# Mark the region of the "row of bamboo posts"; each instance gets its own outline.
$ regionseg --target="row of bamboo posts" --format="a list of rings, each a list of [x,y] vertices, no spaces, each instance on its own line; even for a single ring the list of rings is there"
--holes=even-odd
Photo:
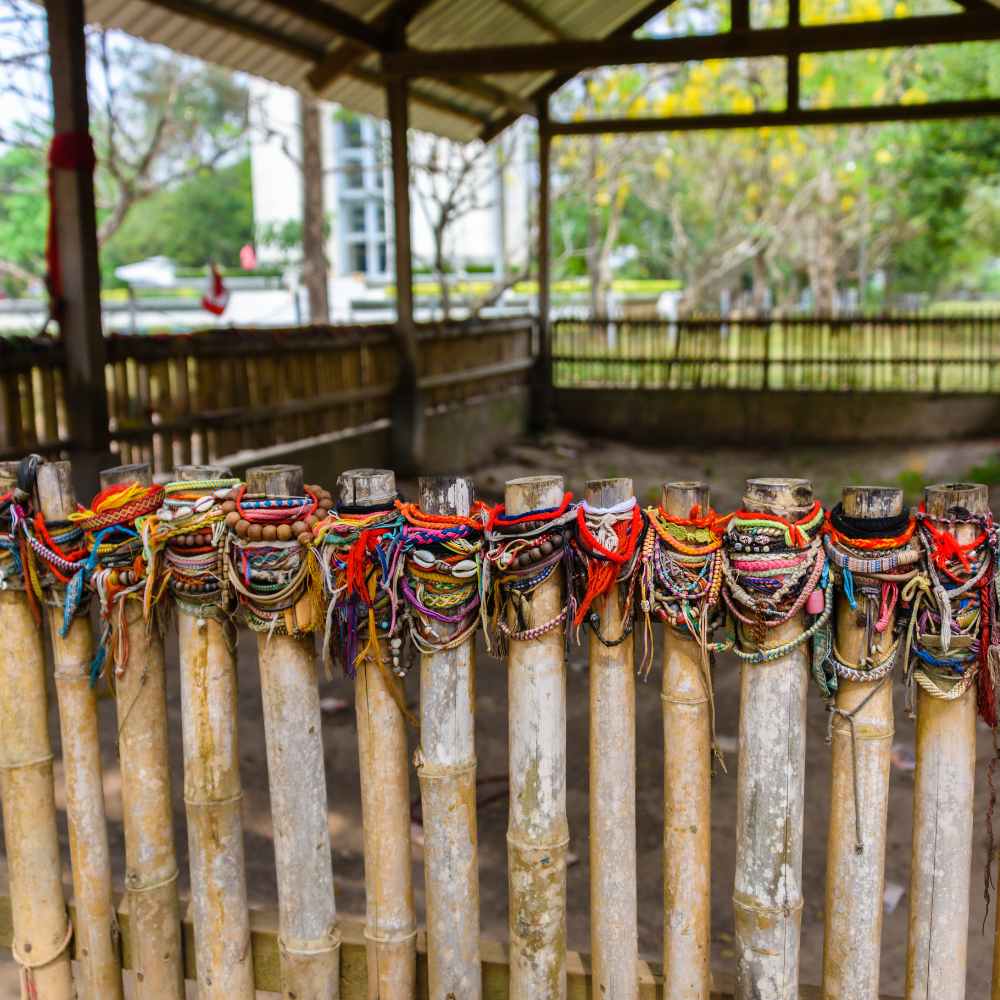
[[[75,919],[70,927],[63,892],[47,709],[46,651],[22,590],[0,591],[0,785],[17,958],[25,1000],[115,1000],[123,995],[94,693],[87,676],[94,640],[86,616],[59,637],[60,608],[48,608],[65,780]],[[734,901],[737,959],[736,996],[742,1000],[793,1000],[799,993],[808,647],[801,646],[768,664],[742,667]],[[178,612],[186,809],[199,994],[202,1000],[252,1000],[255,988],[243,853],[234,644],[229,621]],[[530,641],[512,641],[509,657],[509,995],[515,1000],[563,1000],[567,995],[566,940],[566,666],[564,638],[555,630]],[[317,661],[312,639],[260,635],[258,649],[277,871],[281,979],[288,1000],[329,1000],[340,996],[340,944],[328,826]],[[416,756],[425,828],[428,988],[430,1000],[481,1000],[475,729],[475,638],[423,658],[420,665],[420,745]],[[125,840],[125,883],[138,1000],[181,1000],[184,996],[178,872],[172,825],[163,639],[144,625],[139,608],[128,612],[128,663],[116,686]],[[823,996],[829,1000],[877,1000],[892,719],[892,687],[843,682],[837,694],[833,733]],[[964,997],[975,764],[975,692],[952,701],[918,696],[914,825],[906,995],[909,1000],[960,1000]],[[682,633],[667,629],[663,652],[663,998],[705,1000],[710,997],[712,712],[699,645]],[[590,640],[590,802],[592,990],[593,1000],[638,1000],[637,954],[635,671],[632,642],[609,645]],[[412,1000],[423,993],[416,972],[416,921],[410,860],[409,765],[404,717],[381,670],[370,660],[357,669],[356,696],[365,857],[368,1000]],[[806,480],[748,480],[743,508],[792,517],[810,508],[813,488]],[[38,468],[36,503],[47,519],[63,519],[75,506],[68,462],[51,462]],[[359,469],[339,476],[339,499],[359,509],[384,503],[397,493],[392,472]],[[420,504],[430,513],[469,515],[475,486],[463,477],[420,480]],[[508,481],[504,501],[511,516],[557,505],[564,494],[560,476]],[[903,508],[899,489],[845,488],[844,511],[855,518],[892,516]],[[302,494],[302,469],[271,465],[248,471],[248,490],[277,497]],[[931,517],[959,505],[974,514],[986,511],[986,487],[948,484],[926,490]],[[662,490],[664,510],[681,515],[711,499],[703,483],[667,483]],[[563,583],[559,567],[534,594],[534,615],[542,622],[560,613]],[[604,509],[633,496],[631,479],[588,482],[587,500]],[[840,648],[849,658],[863,640],[856,615],[839,597],[836,612]],[[621,600],[613,587],[597,608],[609,634],[621,630]],[[100,483],[151,482],[148,465],[107,469]],[[178,480],[219,477],[224,469],[192,465],[176,470]],[[766,639],[774,647],[803,627],[795,618]],[[16,463],[2,463],[0,487],[15,486]],[[67,944],[77,936],[75,986]],[[863,828],[864,850],[855,848],[856,818]]]

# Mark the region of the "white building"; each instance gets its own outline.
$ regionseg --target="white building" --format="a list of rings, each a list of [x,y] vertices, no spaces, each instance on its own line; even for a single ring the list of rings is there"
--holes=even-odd
[[[331,269],[331,303],[336,318],[344,318],[345,297],[377,296],[393,276],[392,204],[387,125],[380,120],[348,113],[332,103],[321,116],[326,211],[331,223],[327,254]],[[489,148],[467,147],[463,155],[476,161],[461,189],[466,210],[458,212],[445,237],[445,254],[451,274],[485,278],[502,277],[505,266],[513,272],[524,267],[530,247],[530,210],[537,177],[531,133],[520,123]],[[299,102],[296,92],[256,79],[252,85],[254,125],[251,149],[254,216],[257,232],[302,219],[302,176],[295,161],[300,153]],[[436,152],[441,160],[460,155],[447,141],[411,131],[411,220],[415,281],[434,269],[434,222],[440,217],[433,195],[455,185],[456,170],[446,168],[433,172],[426,167]],[[281,258],[280,249],[261,244],[257,252],[262,263]]]

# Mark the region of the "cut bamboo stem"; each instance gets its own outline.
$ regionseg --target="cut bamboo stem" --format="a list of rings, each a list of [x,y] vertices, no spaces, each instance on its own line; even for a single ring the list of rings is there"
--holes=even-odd
[[[421,724],[417,768],[421,790],[424,841],[429,1000],[445,1000],[449,997],[481,1000],[479,890],[476,800],[476,764],[474,730],[475,676],[475,636],[454,648],[421,656],[420,681]],[[469,516],[475,489],[470,479],[440,477],[419,479],[420,507],[429,514]]]
[[[767,664],[742,664],[737,805],[737,833],[734,907],[737,959],[736,1000],[798,1000],[799,953],[802,909],[802,869],[806,702],[810,660],[809,645],[804,643]],[[748,479],[742,507],[794,519],[804,515],[812,504],[812,486],[806,479]],[[767,631],[766,648],[774,648],[800,635],[806,627],[804,613],[798,613],[789,622]]]
[[[13,952],[21,968],[21,997],[25,1000],[35,995],[46,1000],[70,1000],[75,996],[68,947],[71,931],[64,899],[53,784],[53,755],[48,732],[48,711],[43,640],[24,591],[6,588],[0,592],[0,792],[4,825],[4,837],[13,916]],[[0,487],[5,492],[16,487],[17,462],[4,462],[0,464]]]
[[[405,721],[392,690],[391,658],[385,642],[380,640],[381,664],[368,657],[357,665],[355,689],[365,854],[367,975],[369,1000],[412,1000],[416,995],[416,918],[413,894],[409,796],[409,764]],[[359,507],[377,507],[396,499],[395,475],[389,470],[361,469],[346,471],[338,478],[339,503]]]
[[[916,761],[906,985],[906,1000],[963,1000],[966,994],[966,960],[973,839],[974,792],[976,756],[976,691],[974,685],[954,701],[936,698],[917,688]],[[946,518],[955,507],[977,515],[988,512],[988,487],[974,484],[941,484],[925,489],[925,510],[930,517]],[[960,543],[967,543],[979,533],[974,524],[957,525],[954,533]]]
[[[893,732],[892,673],[883,680],[865,683],[839,677],[832,728],[832,771],[827,863],[823,987],[823,1000],[877,1000],[880,968],[887,813]],[[861,486],[844,488],[842,498],[844,515],[854,518],[886,518],[900,515],[903,509],[902,489]],[[836,646],[845,664],[859,664],[868,653],[865,622],[840,590],[836,597]],[[875,646],[875,657],[882,658],[894,643],[894,611]],[[860,827],[856,827],[855,782],[857,790]],[[854,844],[860,829],[860,853]]]
[[[700,644],[688,634],[668,626],[664,629],[664,654],[661,697],[662,701],[664,752],[664,804],[663,839],[664,901],[663,958],[664,996],[684,1000],[709,1000],[711,981],[711,811],[712,741],[711,702],[705,682]],[[710,506],[710,488],[701,482],[676,482],[663,485],[662,507],[669,516],[688,518],[696,505],[706,512]]]
[[[566,1000],[566,859],[569,837],[566,807],[566,675],[563,630],[555,629],[532,641],[511,640],[509,658],[509,755],[510,805],[508,835],[510,969],[510,1000]],[[511,480],[506,483],[505,502],[507,513],[515,516],[533,510],[559,506],[565,493],[562,476],[538,476]],[[558,565],[550,576],[534,590],[531,602],[531,625],[541,625],[559,616],[564,606],[563,571]]]
[[[211,608],[195,614],[177,603],[184,765],[184,793],[190,857],[192,902],[200,1000],[253,1000],[255,995],[244,858],[241,785],[238,745],[238,697],[234,631],[222,608]],[[178,466],[175,479],[188,481],[227,478],[230,472],[220,466]]]
[[[282,993],[289,1000],[333,1000],[339,996],[340,934],[337,923],[327,809],[327,798],[317,666],[313,636],[257,635],[274,838],[278,896]],[[274,496],[303,496],[303,482],[301,466],[274,465],[247,469],[247,494]]]
[[[638,943],[635,763],[635,692],[634,647],[631,638],[607,647],[591,629],[589,643],[590,695],[590,802],[591,934],[593,963],[592,1000],[638,1000]],[[585,498],[593,507],[608,508],[634,498],[632,479],[622,478],[587,481]],[[599,619],[597,626],[605,639],[617,639],[625,626],[620,585],[616,584],[592,606]]]
[[[127,631],[127,652],[122,672],[115,685],[122,790],[126,864],[125,884],[134,935],[134,963],[137,1000],[184,1000],[180,918],[172,809],[163,641],[155,626],[147,627],[140,600],[126,601],[121,624]],[[119,466],[100,473],[101,487],[134,483],[147,486],[153,481],[149,464]]]
[[[118,931],[112,892],[112,877],[103,787],[97,694],[90,682],[90,666],[95,650],[89,615],[74,616],[65,637],[61,636],[63,590],[52,589],[59,604],[49,610],[48,619],[54,659],[54,683],[58,705],[75,910],[74,933],[79,964],[77,983],[82,1000],[121,1000],[123,987],[118,948]],[[40,511],[48,522],[63,521],[76,509],[70,462],[51,462],[39,466],[36,485]]]

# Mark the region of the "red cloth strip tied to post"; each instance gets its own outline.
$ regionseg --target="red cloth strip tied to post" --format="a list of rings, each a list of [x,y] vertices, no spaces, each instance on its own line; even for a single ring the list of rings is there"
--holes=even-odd
[[[49,215],[46,244],[47,285],[53,314],[58,318],[61,307],[63,291],[57,220],[57,205],[55,170],[94,172],[97,162],[92,139],[89,133],[72,131],[54,134],[50,145],[48,157],[48,179]]]

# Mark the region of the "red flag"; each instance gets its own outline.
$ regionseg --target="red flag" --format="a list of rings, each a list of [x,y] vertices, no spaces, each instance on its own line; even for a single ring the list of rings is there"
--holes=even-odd
[[[222,276],[217,266],[213,263],[212,265],[207,289],[201,300],[201,307],[219,317],[223,314],[229,302],[230,294],[224,284]]]

